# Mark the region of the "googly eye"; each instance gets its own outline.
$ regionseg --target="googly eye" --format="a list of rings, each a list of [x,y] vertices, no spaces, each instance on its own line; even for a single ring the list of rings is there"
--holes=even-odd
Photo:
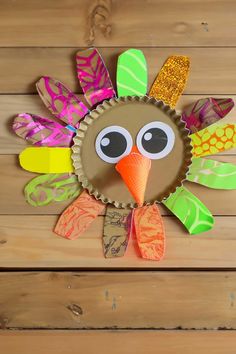
[[[165,123],[157,121],[149,123],[142,127],[137,136],[136,142],[139,150],[143,155],[151,159],[159,159],[163,158],[169,154],[173,148],[175,140],[175,136],[174,132],[170,126]]]
[[[108,163],[117,163],[123,156],[127,155],[131,152],[133,144],[132,138],[129,132],[124,128],[120,126],[110,126],[103,129],[98,135],[96,139],[95,145],[96,151],[99,157],[104,161]]]

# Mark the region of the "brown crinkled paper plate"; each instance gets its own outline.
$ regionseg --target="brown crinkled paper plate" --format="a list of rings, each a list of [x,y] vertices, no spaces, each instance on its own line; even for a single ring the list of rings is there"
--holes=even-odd
[[[104,102],[89,113],[80,125],[74,140],[73,152],[72,157],[75,170],[79,181],[82,185],[91,195],[105,203],[110,203],[119,208],[135,208],[137,205],[128,190],[119,174],[115,169],[115,165],[107,163],[100,159],[95,150],[95,140],[100,131],[108,126],[117,125],[121,126],[130,131],[135,146],[136,137],[140,129],[146,124],[153,121],[160,121],[170,125],[175,134],[175,144],[173,149],[166,157],[156,160],[152,160],[151,168],[148,179],[145,196],[145,205],[149,204],[158,203],[169,197],[170,194],[175,192],[177,187],[181,186],[186,177],[191,161],[192,151],[191,141],[188,135],[189,133],[179,114],[161,101],[145,96],[140,97],[136,96],[126,96],[128,97],[113,98]]]

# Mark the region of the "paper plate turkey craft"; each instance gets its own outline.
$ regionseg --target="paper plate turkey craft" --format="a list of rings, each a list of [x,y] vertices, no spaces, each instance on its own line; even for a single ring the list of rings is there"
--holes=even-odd
[[[50,77],[42,77],[36,85],[40,97],[57,120],[53,120],[26,113],[19,114],[14,120],[13,128],[16,133],[35,146],[23,150],[19,157],[21,166],[26,170],[41,174],[26,185],[25,194],[27,201],[34,206],[40,206],[73,198],[74,200],[61,215],[54,229],[55,233],[68,239],[75,239],[81,235],[98,215],[105,212],[105,218],[102,242],[105,257],[116,257],[124,255],[131,234],[136,237],[140,256],[145,259],[156,260],[162,259],[165,251],[165,231],[158,204],[162,203],[181,221],[190,234],[197,234],[211,229],[214,223],[212,215],[204,204],[182,185],[185,180],[201,184],[208,187],[218,189],[236,189],[236,165],[218,162],[204,157],[232,148],[236,145],[236,125],[218,123],[235,105],[231,99],[207,98],[201,99],[189,106],[181,116],[173,109],[183,91],[187,80],[190,64],[189,58],[184,56],[171,56],[166,60],[147,96],[147,65],[142,51],[135,49],[129,49],[119,56],[117,67],[117,95],[112,85],[108,72],[100,55],[94,47],[79,52],[76,57],[78,78],[91,111],[62,83]]]

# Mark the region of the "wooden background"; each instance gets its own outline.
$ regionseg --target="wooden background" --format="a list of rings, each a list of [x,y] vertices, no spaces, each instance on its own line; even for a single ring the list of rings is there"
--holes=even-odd
[[[51,231],[58,216],[68,203],[39,208],[34,208],[26,204],[22,192],[24,185],[33,175],[18,168],[17,155],[26,144],[11,132],[11,123],[15,114],[25,111],[50,116],[36,94],[34,83],[42,75],[49,75],[59,79],[80,95],[81,89],[76,78],[74,57],[78,48],[94,45],[100,48],[114,83],[117,56],[128,47],[136,47],[144,50],[149,68],[149,84],[151,84],[167,56],[173,54],[185,54],[191,57],[192,65],[190,78],[184,94],[176,108],[180,110],[190,102],[205,96],[236,98],[236,2],[232,0],[112,0],[0,0],[0,162],[1,166],[0,183],[0,343],[1,353],[7,354],[58,353],[128,353],[192,353],[235,353],[236,305],[236,191],[216,191],[193,185],[187,185],[212,211],[216,220],[214,230],[199,236],[189,236],[175,218],[162,209],[167,230],[167,250],[165,260],[160,263],[144,261],[136,256],[131,244],[125,258],[107,260],[103,258],[101,244],[103,218],[102,214],[81,238],[73,242],[58,238]],[[236,162],[236,148],[216,158],[222,161]],[[226,120],[236,121],[235,108]]]

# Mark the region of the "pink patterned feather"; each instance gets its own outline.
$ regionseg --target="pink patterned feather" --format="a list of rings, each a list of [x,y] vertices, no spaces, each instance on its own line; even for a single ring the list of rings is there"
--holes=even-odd
[[[13,129],[17,135],[21,137],[34,145],[39,146],[52,146],[65,147],[70,146],[74,133],[74,132],[70,130],[58,123],[49,119],[40,117],[33,114],[23,113],[16,116],[13,123]]]
[[[89,111],[87,107],[80,101],[74,93],[67,88],[64,84],[59,81],[49,77],[44,76],[36,83],[36,87],[40,96],[42,100],[46,106],[51,112],[55,117],[74,127],[78,127],[80,122],[83,118]]]
[[[188,106],[184,111],[182,115],[182,118],[186,123],[187,128],[193,133],[203,129],[215,123],[226,116],[230,112],[234,106],[234,101],[230,98],[223,98],[221,99],[210,97],[206,98],[200,99],[194,103]]]
[[[83,51],[79,51],[76,56],[77,66],[77,72],[80,83],[86,98],[88,102],[92,106],[106,99],[116,96],[109,74],[101,57],[96,48],[90,48]]]

